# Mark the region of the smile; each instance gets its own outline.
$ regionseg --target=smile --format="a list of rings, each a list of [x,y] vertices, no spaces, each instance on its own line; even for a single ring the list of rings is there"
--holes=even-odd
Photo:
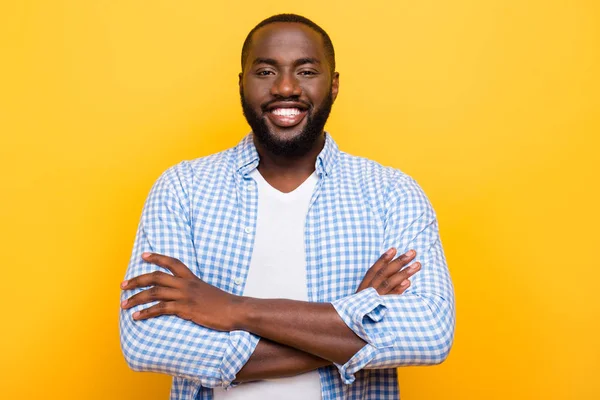
[[[295,108],[277,107],[270,110],[266,113],[269,120],[275,125],[279,127],[292,127],[298,125],[305,118],[307,114],[307,110],[302,110],[299,108]]]

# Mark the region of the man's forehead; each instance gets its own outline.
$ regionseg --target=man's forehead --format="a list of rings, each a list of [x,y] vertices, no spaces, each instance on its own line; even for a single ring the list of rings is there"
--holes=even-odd
[[[304,24],[298,23],[279,22],[266,25],[260,28],[253,34],[249,50],[249,54],[250,58],[261,57],[265,55],[260,53],[273,52],[279,52],[283,50],[289,51],[294,50],[309,52],[311,56],[319,58],[324,57],[324,48],[323,39],[320,34]]]

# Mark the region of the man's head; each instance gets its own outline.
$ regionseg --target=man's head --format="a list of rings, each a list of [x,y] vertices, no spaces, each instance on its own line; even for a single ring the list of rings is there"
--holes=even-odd
[[[339,75],[335,72],[335,60],[333,46],[326,32],[311,21],[303,17],[291,14],[281,14],[269,18],[261,22],[249,33],[242,50],[242,71],[240,75],[240,94],[244,114],[253,131],[256,140],[267,150],[276,155],[295,157],[308,153],[322,139],[323,129],[338,91]]]
[[[241,66],[243,72],[246,62],[253,35],[257,30],[267,25],[278,22],[283,23],[298,23],[303,24],[321,35],[326,56],[330,67],[330,71],[333,76],[335,69],[335,51],[331,40],[328,34],[322,28],[312,21],[305,17],[294,14],[280,14],[269,17],[258,24],[250,31],[245,40],[242,48],[241,59]]]

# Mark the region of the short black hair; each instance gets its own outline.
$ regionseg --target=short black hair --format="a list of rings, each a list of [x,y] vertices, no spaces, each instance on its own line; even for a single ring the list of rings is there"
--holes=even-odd
[[[257,30],[269,24],[280,22],[289,23],[299,23],[307,26],[321,35],[326,55],[332,75],[335,70],[335,54],[333,45],[329,36],[320,26],[307,18],[296,14],[279,14],[270,17],[260,22],[250,31],[245,40],[242,48],[241,59],[241,66],[243,71],[248,55],[253,35]]]

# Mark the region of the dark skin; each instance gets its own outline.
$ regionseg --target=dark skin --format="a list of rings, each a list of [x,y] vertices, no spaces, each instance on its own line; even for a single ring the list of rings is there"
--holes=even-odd
[[[124,309],[156,301],[160,303],[133,314],[134,320],[142,320],[163,315],[174,315],[212,329],[221,331],[244,330],[262,337],[249,360],[237,375],[237,382],[292,376],[334,363],[344,364],[367,343],[348,328],[331,303],[314,303],[282,299],[260,299],[233,295],[203,282],[178,260],[158,254],[144,253],[142,257],[146,261],[169,270],[171,274],[159,271],[139,276],[122,283],[122,290],[150,287],[121,303]],[[258,112],[262,113],[261,105],[278,97],[295,97],[317,110],[329,94],[335,100],[339,87],[339,74],[331,73],[320,35],[302,24],[288,23],[273,23],[255,32],[247,61],[240,76],[240,86],[248,103]],[[306,154],[296,157],[284,157],[272,154],[255,140],[255,144],[260,157],[259,171],[273,187],[283,192],[293,191],[314,172],[316,159],[324,144],[324,135],[320,135]],[[419,262],[405,268],[416,256],[413,250],[393,260],[397,250],[389,249],[368,271],[356,291],[372,287],[381,295],[402,294],[410,285],[409,278],[421,268]],[[270,134],[287,141],[299,134],[306,122],[306,118],[293,127],[280,126],[267,118]]]
[[[326,97],[330,94],[335,102],[339,88],[339,73],[331,72],[320,35],[305,25],[289,23],[274,23],[261,28],[253,35],[251,47],[243,71],[239,77],[239,84],[244,93],[246,99],[258,113],[262,113],[261,106],[280,97],[297,97],[300,102],[310,105],[316,109],[322,106]],[[316,158],[323,148],[325,140],[324,135],[320,135],[308,153],[300,157],[284,157],[275,155],[267,151],[256,139],[255,144],[260,157],[259,171],[271,186],[283,192],[290,192],[300,185],[314,172]],[[298,125],[291,127],[279,127],[266,117],[267,124],[272,134],[282,139],[290,139],[298,135],[307,122],[306,118]]]

